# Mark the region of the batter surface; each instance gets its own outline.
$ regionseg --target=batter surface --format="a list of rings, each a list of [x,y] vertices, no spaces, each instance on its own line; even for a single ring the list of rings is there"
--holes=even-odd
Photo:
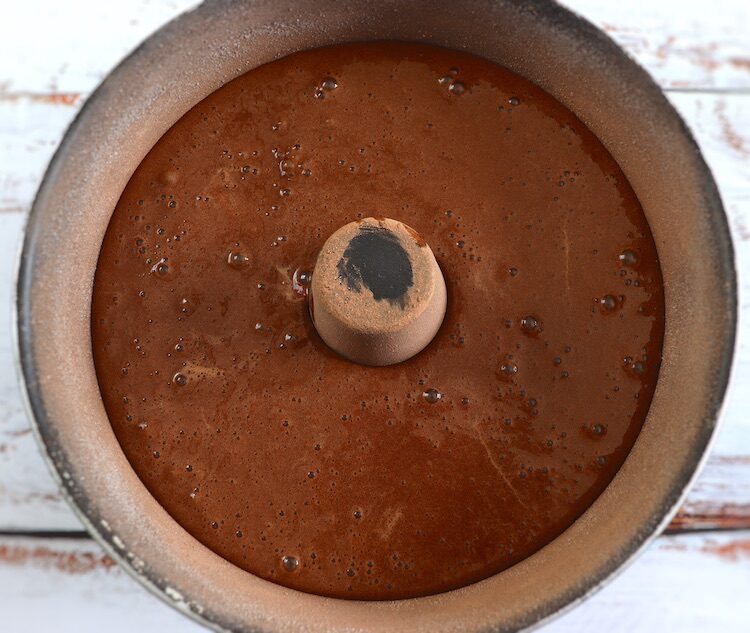
[[[502,68],[467,54],[415,44],[367,43],[308,51],[268,64],[234,80],[194,107],[159,141],[134,174],[116,208],[103,244],[94,285],[92,329],[96,369],[107,412],[124,452],[149,491],[186,530],[224,558],[259,576],[300,590],[344,598],[393,599],[443,592],[487,577],[532,554],[568,527],[605,488],[630,450],[649,407],[659,367],[663,328],[663,290],[655,247],[638,200],[612,157],[579,120],[545,92]],[[432,247],[448,286],[448,312],[440,332],[424,352],[401,364],[380,369],[356,365],[331,352],[318,337],[308,315],[306,291],[316,254],[327,237],[343,224],[367,216],[391,216],[415,228]]]

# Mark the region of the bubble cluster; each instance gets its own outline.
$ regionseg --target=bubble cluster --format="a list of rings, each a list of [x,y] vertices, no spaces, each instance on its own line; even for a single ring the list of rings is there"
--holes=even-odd
[[[165,277],[169,272],[169,267],[166,258],[162,258],[151,267],[150,272],[160,277]]]
[[[460,69],[454,67],[450,69],[449,73],[443,76],[438,79],[438,84],[447,86],[449,93],[456,95],[463,95],[467,90],[466,84],[456,78]]]
[[[336,79],[332,77],[325,77],[319,84],[316,88],[314,92],[314,97],[317,99],[324,99],[327,93],[331,92],[338,88],[338,83]]]

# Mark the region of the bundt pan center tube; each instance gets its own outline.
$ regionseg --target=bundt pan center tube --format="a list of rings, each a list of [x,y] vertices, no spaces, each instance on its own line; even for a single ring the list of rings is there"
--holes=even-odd
[[[157,595],[195,619],[218,630],[273,632],[336,631],[445,632],[514,631],[529,628],[576,604],[608,580],[656,536],[676,510],[709,449],[730,371],[736,323],[736,284],[731,240],[717,188],[688,130],[654,82],[603,33],[554,2],[406,0],[332,2],[324,0],[279,0],[251,2],[209,1],[163,27],[117,67],[86,102],[55,155],[37,195],[26,229],[18,276],[17,333],[23,383],[36,433],[59,485],[89,531],[125,569]],[[299,592],[262,580],[236,567],[197,542],[168,515],[139,481],[115,438],[103,406],[92,359],[90,314],[92,285],[103,236],[116,203],[135,169],[160,137],[197,102],[244,72],[297,51],[345,42],[374,40],[416,41],[469,52],[506,67],[537,84],[574,112],[601,140],[619,164],[639,198],[654,235],[664,279],[666,307],[663,361],[651,409],[633,450],[607,489],[569,529],[531,557],[488,579],[460,589],[423,598],[384,602],[338,600]]]

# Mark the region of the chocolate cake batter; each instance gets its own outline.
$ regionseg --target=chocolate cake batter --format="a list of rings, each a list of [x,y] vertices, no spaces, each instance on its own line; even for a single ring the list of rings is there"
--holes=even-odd
[[[308,51],[268,64],[234,80],[194,107],[156,144],[132,177],[115,210],[101,250],[93,294],[92,334],[98,379],[111,424],[132,466],[157,500],[195,538],[236,565],[270,581],[316,594],[355,599],[407,598],[445,591],[488,577],[525,558],[560,534],[595,500],[622,464],[645,419],[658,373],[663,332],[663,291],[656,250],[639,202],[613,158],[579,120],[545,92],[507,70],[467,54],[415,44],[367,43]],[[394,366],[374,368],[351,363],[326,347],[311,324],[306,297],[315,260],[322,243],[341,225],[367,216],[388,216],[414,227],[434,251],[449,290],[446,318],[434,341],[419,355]]]

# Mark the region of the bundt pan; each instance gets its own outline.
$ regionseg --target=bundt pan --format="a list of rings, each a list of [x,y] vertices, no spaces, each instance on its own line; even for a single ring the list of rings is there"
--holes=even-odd
[[[278,633],[307,632],[456,632],[515,631],[532,627],[573,606],[600,587],[650,542],[671,518],[709,450],[729,375],[735,338],[736,286],[732,246],[718,190],[687,128],[650,77],[604,34],[571,12],[548,0],[258,0],[241,2],[209,1],[167,24],[124,60],[89,98],[63,140],[40,187],[26,227],[17,285],[17,336],[23,382],[37,437],[62,490],[91,534],[138,581],[189,616],[217,630]],[[441,595],[389,602],[348,601],[305,594],[263,580],[237,568],[199,543],[174,521],[146,490],[125,458],[107,418],[95,377],[90,334],[91,292],[98,254],[110,216],[129,178],[151,147],[191,107],[228,81],[262,64],[300,50],[366,39],[416,41],[467,51],[506,66],[547,90],[585,122],[615,157],[639,198],[652,229],[662,267],[666,298],[666,330],[662,364],[653,402],[641,434],[619,473],[595,503],[564,533],[528,559],[486,580]]]

